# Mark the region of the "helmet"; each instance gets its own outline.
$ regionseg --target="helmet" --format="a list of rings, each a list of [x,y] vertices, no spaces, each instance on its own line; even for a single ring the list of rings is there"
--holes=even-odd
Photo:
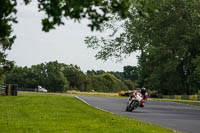
[[[143,87],[140,89],[143,91],[147,90]]]
[[[140,91],[144,96],[146,92],[146,90],[143,86]]]

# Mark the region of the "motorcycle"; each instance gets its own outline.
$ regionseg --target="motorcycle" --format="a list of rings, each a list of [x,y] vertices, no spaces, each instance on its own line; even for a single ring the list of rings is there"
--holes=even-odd
[[[129,99],[127,103],[126,111],[131,112],[135,109],[139,107],[144,107],[144,104],[146,100],[147,102],[147,94],[145,94],[145,100],[143,98],[142,94],[138,92],[135,92]]]

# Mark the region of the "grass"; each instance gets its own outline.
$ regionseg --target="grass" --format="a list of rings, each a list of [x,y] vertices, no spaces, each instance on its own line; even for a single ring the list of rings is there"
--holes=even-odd
[[[149,98],[153,100],[167,101],[176,102],[186,104],[198,106],[200,106],[200,101],[187,100],[183,100],[171,99],[165,99],[153,98]]]
[[[72,90],[68,91],[67,90],[67,94],[73,94],[80,95],[93,96],[107,97],[120,97],[119,94],[120,93],[112,93],[98,92],[83,92]]]
[[[77,99],[73,97],[59,96],[51,94],[37,93],[20,93],[20,95],[15,97],[13,96],[0,96],[0,133],[174,133],[171,130],[158,126],[148,123],[144,123],[140,121],[121,116],[115,115],[101,111],[87,105]]]

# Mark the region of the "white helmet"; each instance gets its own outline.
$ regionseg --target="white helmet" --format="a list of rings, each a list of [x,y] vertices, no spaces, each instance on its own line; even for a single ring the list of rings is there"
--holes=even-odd
[[[140,89],[143,91],[147,90],[143,87]]]

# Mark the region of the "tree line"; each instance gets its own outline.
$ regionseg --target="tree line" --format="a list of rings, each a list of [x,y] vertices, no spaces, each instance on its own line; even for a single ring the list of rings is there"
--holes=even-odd
[[[136,67],[129,66],[125,66],[124,68],[124,72],[106,72],[102,70],[89,70],[85,73],[81,71],[80,67],[79,66],[70,64],[70,65],[63,64],[65,63],[60,63],[56,61],[52,61],[52,62],[37,64],[39,65],[34,65],[30,67],[26,67],[14,66],[12,70],[6,73],[1,79],[4,79],[4,83],[9,84],[17,84],[19,88],[35,88],[39,85],[47,89],[51,92],[64,92],[68,90],[90,91],[105,92],[118,92],[122,90],[124,90],[135,89],[136,85],[137,72],[134,71]]]

